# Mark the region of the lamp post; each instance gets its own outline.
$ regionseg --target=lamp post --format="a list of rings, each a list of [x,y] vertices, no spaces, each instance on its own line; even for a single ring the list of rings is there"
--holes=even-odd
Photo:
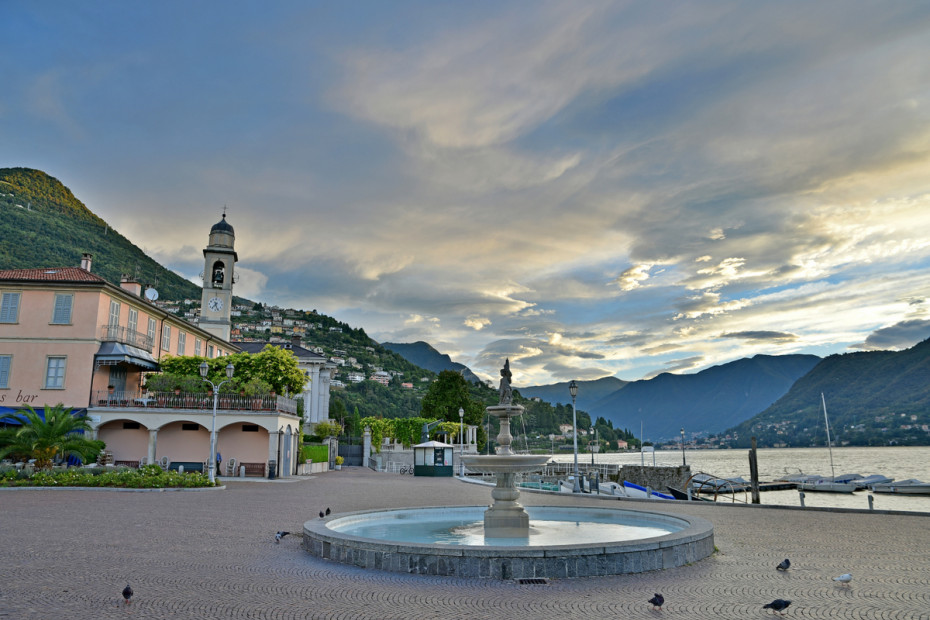
[[[680,431],[681,437],[681,447],[683,463],[683,466],[686,466],[685,453],[684,442],[685,436],[685,432],[683,428],[682,427]]]
[[[225,368],[227,379],[217,384],[207,379],[209,368],[207,362],[202,362],[199,367],[199,371],[204,382],[208,383],[213,389],[213,406],[212,419],[211,442],[209,468],[209,478],[210,482],[215,484],[216,454],[216,418],[218,403],[218,395],[220,387],[232,379],[234,372],[234,367],[231,362]]]
[[[569,390],[572,398],[573,416],[573,444],[574,466],[574,476],[573,493],[580,493],[581,491],[579,476],[578,459],[577,426],[576,403],[576,397],[578,390],[578,385],[573,379],[569,385]]]
[[[460,423],[460,475],[464,480],[465,472],[464,463],[462,459],[464,455],[464,438],[463,431],[464,411],[463,407],[459,409]]]

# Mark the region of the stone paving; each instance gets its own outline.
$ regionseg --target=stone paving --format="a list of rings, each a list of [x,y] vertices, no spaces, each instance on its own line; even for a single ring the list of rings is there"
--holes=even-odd
[[[0,491],[0,618],[21,620],[139,618],[350,618],[354,619],[421,618],[765,618],[762,605],[780,597],[794,601],[785,617],[930,619],[930,517],[703,504],[677,505],[523,493],[522,500],[526,505],[612,502],[700,516],[713,521],[718,554],[692,565],[636,575],[552,581],[547,585],[369,572],[311,557],[300,548],[302,524],[328,506],[336,513],[383,507],[489,504],[489,489],[448,478],[418,478],[346,468],[290,484],[227,482],[227,489],[195,492],[109,492],[90,490]],[[666,595],[665,609],[654,612],[646,602],[656,591]],[[133,604],[124,606],[119,593],[128,582],[136,592]],[[849,586],[838,585],[831,578],[849,571],[855,577]],[[793,567],[782,574],[773,567],[787,556]],[[296,533],[275,544],[272,535],[282,529]]]

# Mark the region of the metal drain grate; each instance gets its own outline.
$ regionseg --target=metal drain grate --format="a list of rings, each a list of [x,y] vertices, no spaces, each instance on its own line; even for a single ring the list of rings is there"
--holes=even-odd
[[[516,580],[519,585],[549,585],[549,580],[545,578],[522,578]]]

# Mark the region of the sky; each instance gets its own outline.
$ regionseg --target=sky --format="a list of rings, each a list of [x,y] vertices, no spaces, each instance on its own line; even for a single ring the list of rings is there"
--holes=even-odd
[[[424,341],[490,380],[509,357],[516,387],[609,376],[635,381],[665,372],[688,373],[756,354],[829,354],[910,347],[930,334],[930,4],[910,2],[362,2],[291,2],[3,0],[0,14],[0,166],[38,168],[63,182],[94,212],[164,265],[199,284],[207,233],[225,208],[236,233],[238,295],[280,306],[317,310],[364,330],[379,342]]]

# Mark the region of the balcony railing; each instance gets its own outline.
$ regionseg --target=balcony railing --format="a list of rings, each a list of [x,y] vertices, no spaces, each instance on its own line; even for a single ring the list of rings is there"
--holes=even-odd
[[[151,353],[154,347],[153,340],[148,335],[117,325],[102,325],[100,339],[105,342],[116,342],[130,345]]]
[[[107,391],[94,391],[90,407],[201,410],[213,411],[213,395],[205,393],[167,392]],[[218,411],[242,411],[268,413],[285,413],[297,416],[297,400],[275,395],[267,395],[251,396],[220,393],[217,405]]]

